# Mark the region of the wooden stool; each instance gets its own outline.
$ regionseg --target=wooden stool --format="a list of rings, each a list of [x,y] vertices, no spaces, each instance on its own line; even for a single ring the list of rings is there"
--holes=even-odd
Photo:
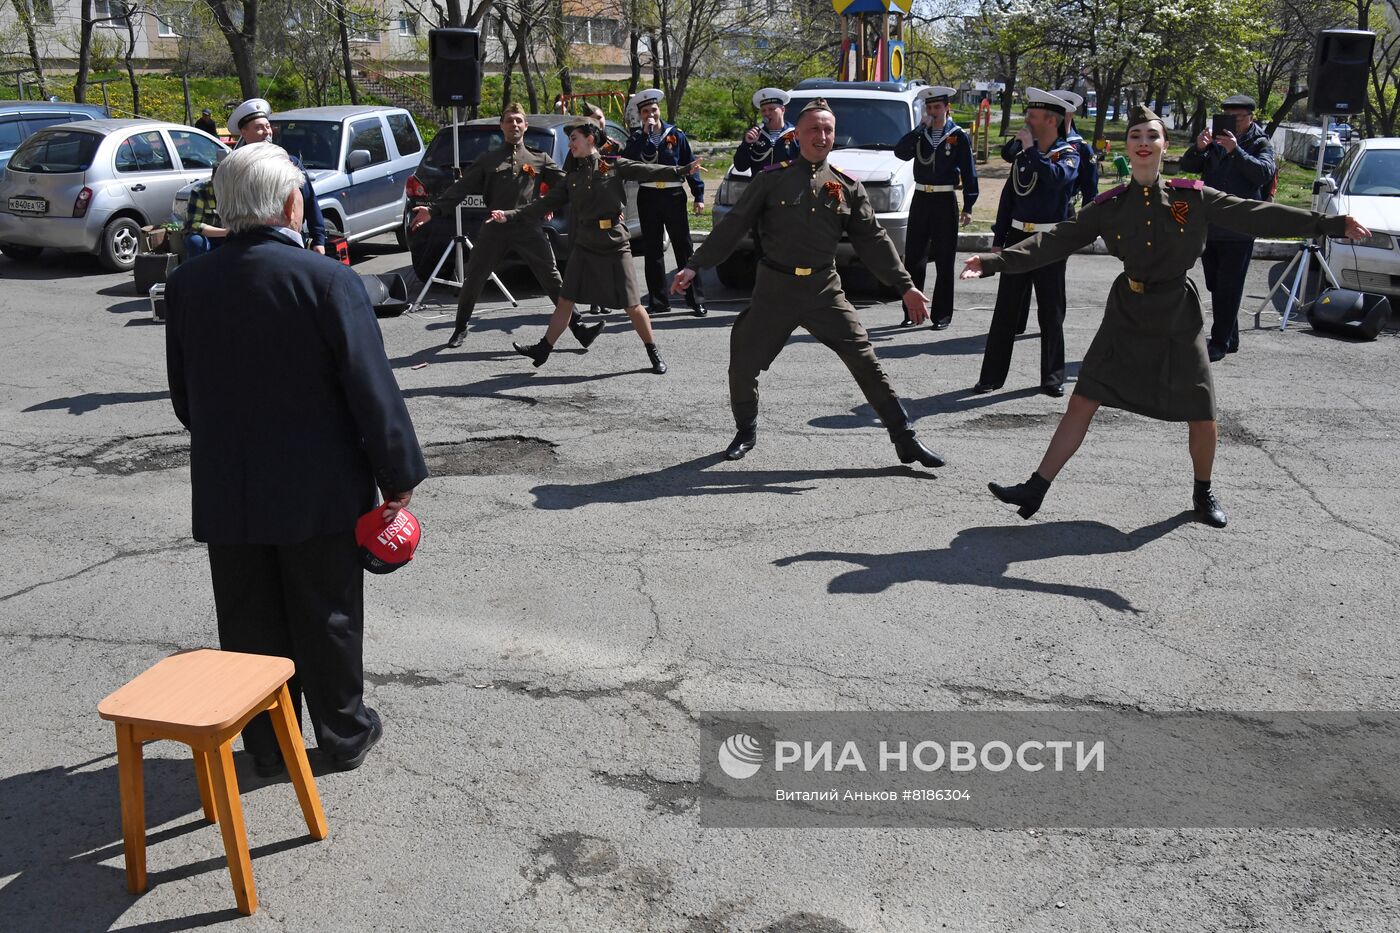
[[[98,706],[100,718],[115,722],[127,885],[131,894],[142,893],[147,888],[142,750],[144,742],[167,739],[188,743],[193,752],[198,788],[205,818],[220,825],[238,910],[245,915],[256,911],[257,900],[232,754],[232,741],[255,714],[270,711],[277,739],[311,836],[316,839],[326,838],[327,826],[286,684],[294,672],[293,662],[287,658],[201,649],[170,655],[104,699]]]

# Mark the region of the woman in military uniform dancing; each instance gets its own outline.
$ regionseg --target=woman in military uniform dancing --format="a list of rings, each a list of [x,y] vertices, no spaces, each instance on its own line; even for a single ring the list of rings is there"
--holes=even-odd
[[[679,180],[699,170],[699,159],[685,166],[648,165],[624,159],[605,159],[597,149],[604,132],[591,121],[568,127],[571,158],[566,161],[566,181],[526,207],[511,211],[493,211],[488,222],[539,222],[547,214],[569,204],[572,250],[564,275],[561,295],[544,337],[536,344],[528,346],[514,345],[517,352],[532,359],[536,367],[542,366],[570,321],[577,302],[624,309],[643,342],[655,373],[664,374],[667,368],[656,347],[648,315],[643,308],[635,276],[624,214],[626,199],[624,180]]]
[[[1018,514],[1027,519],[1039,509],[1050,484],[1079,447],[1099,406],[1106,405],[1160,420],[1188,422],[1188,445],[1194,471],[1193,509],[1202,522],[1224,528],[1228,518],[1210,487],[1217,442],[1216,406],[1197,290],[1187,274],[1203,251],[1210,223],[1244,233],[1305,237],[1324,235],[1363,238],[1370,233],[1352,217],[1327,217],[1319,213],[1234,197],[1203,186],[1199,180],[1161,180],[1160,169],[1167,145],[1166,127],[1152,111],[1139,105],[1130,112],[1126,146],[1132,171],[1130,183],[1098,196],[1078,217],[1001,252],[969,257],[962,276],[967,279],[1000,271],[1023,272],[1063,259],[1102,236],[1111,253],[1124,261],[1124,271],[1111,286],[1102,324],[1084,358],[1073,395],[1036,472],[1026,482],[1008,487],[989,482],[989,489],[999,500],[1019,506]]]

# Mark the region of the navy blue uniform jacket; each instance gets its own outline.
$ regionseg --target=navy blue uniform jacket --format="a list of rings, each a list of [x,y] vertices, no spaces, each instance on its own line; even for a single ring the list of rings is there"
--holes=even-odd
[[[213,544],[294,544],[316,537],[353,530],[357,518],[375,504],[375,487],[391,493],[412,490],[428,473],[403,397],[386,357],[379,325],[359,276],[337,261],[297,247],[269,227],[229,236],[223,247],[179,266],[167,283],[167,367],[172,400],[177,417],[190,431],[194,539]]]

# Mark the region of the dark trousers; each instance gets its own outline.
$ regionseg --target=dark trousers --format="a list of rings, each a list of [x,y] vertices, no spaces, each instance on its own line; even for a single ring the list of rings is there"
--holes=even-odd
[[[1252,257],[1253,240],[1209,239],[1201,259],[1206,285],[1211,294],[1213,319],[1209,341],[1211,345],[1222,351],[1233,352],[1238,349],[1238,316],[1246,277]]]
[[[548,238],[538,224],[526,221],[512,224],[483,224],[467,257],[455,326],[459,329],[465,328],[484,287],[507,253],[513,251],[521,257],[554,303],[559,301],[562,282]]]
[[[186,233],[184,240],[184,251],[186,260],[201,256],[223,245],[225,237],[207,237],[203,234],[193,233]]]
[[[370,719],[363,701],[363,573],[353,532],[315,538],[295,545],[208,545],[220,644],[223,650],[288,657],[295,663],[296,673],[288,686],[300,720],[300,697],[305,697],[318,747],[335,758],[356,754],[370,735]],[[269,715],[263,713],[248,723],[243,733],[245,749],[258,757],[271,757],[279,751]]]
[[[641,229],[643,267],[648,295],[647,304],[653,308],[668,308],[670,304],[664,261],[664,235],[669,235],[674,256],[678,268],[684,267],[693,252],[688,221],[686,190],[681,182],[676,188],[657,189],[643,186],[638,189],[637,208]],[[703,300],[703,294],[697,277],[685,294],[687,303],[692,309],[698,308]]]
[[[930,303],[930,317],[935,322],[951,322],[954,311],[954,272],[959,224],[956,192],[928,192],[916,191],[913,198],[906,235],[905,265],[917,289],[924,290],[927,262],[931,257],[934,263],[936,280]]]
[[[819,270],[809,277],[791,276],[760,266],[752,304],[738,316],[731,330],[729,376],[731,404],[736,423],[740,428],[756,423],[759,403],[758,374],[771,366],[796,328],[802,327],[839,356],[891,434],[908,433],[908,419],[887,375],[882,370],[862,323],[844,295],[839,278],[834,271]]]
[[[1065,278],[1067,262],[1060,261],[1023,274],[1003,273],[999,285],[979,380],[983,384],[999,386],[1005,383],[1009,370],[1016,333],[1022,308],[1032,288],[1035,293],[1041,344],[1041,385],[1062,385],[1065,378],[1065,354],[1063,328],[1066,306]],[[1008,234],[1006,246],[1011,246],[1033,235],[1013,229]]]

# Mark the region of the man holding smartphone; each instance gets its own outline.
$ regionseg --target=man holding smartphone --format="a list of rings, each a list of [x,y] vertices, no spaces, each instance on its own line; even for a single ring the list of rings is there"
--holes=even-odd
[[[1276,167],[1274,152],[1262,128],[1253,119],[1256,103],[1250,96],[1241,94],[1227,98],[1222,104],[1222,113],[1215,115],[1210,128],[1204,130],[1181,158],[1180,167],[1183,172],[1199,173],[1207,186],[1238,197],[1256,200],[1271,200]],[[1210,225],[1202,261],[1206,283],[1212,298],[1213,322],[1208,343],[1209,360],[1215,363],[1238,350],[1238,314],[1253,248],[1254,238]]]

